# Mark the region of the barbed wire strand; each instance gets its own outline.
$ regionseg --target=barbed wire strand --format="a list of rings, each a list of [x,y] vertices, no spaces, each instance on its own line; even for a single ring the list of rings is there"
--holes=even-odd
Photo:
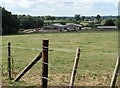
[[[45,62],[41,62],[45,64],[46,64],[51,67],[54,68],[63,68],[72,69],[70,70],[74,69],[72,67],[64,66],[54,66]],[[97,74],[101,74],[105,75],[109,73],[100,73],[87,70],[76,69],[74,70],[81,71],[89,72]],[[119,74],[115,73],[113,74],[117,74],[117,75]]]
[[[52,83],[57,83],[62,84],[67,86],[70,85],[62,82],[55,81],[45,77],[40,77],[46,79],[49,81],[54,82]]]
[[[73,70],[73,67],[65,66],[59,66],[61,65],[57,66],[54,66],[45,62],[41,62],[41,65],[43,63],[53,68],[61,68]],[[77,69],[74,70],[80,71],[89,72],[97,74],[101,74],[106,75],[109,73],[100,73],[87,70],[82,70],[77,68]],[[29,61],[22,61],[24,62],[28,62]],[[118,75],[117,73],[113,73],[113,74],[117,74]],[[31,62],[29,62],[29,63],[30,63]],[[3,67],[2,66],[2,68],[3,68]],[[5,67],[4,66],[4,68],[5,68]],[[112,73],[111,72],[111,74],[112,74]]]
[[[44,79],[45,79],[54,83],[62,84],[68,86],[69,84],[62,82],[52,80],[46,77],[41,76],[41,77],[38,75],[36,76]],[[22,74],[28,77],[34,76],[35,75],[31,75],[29,74],[24,73]]]
[[[48,65],[53,68],[63,68],[72,69],[70,70],[74,69],[72,67],[64,66],[54,66],[50,64],[43,62],[41,62]],[[42,51],[43,49],[27,48],[21,47],[9,46],[12,48],[24,49],[31,50],[35,50]],[[116,54],[114,53],[97,53],[85,52],[81,52],[79,53],[84,53],[97,54]],[[52,50],[62,51],[66,51],[64,50],[54,48],[44,47],[45,48],[49,48],[49,50],[54,51]],[[100,73],[94,72],[87,70],[75,69],[76,70],[81,71],[85,71],[97,74],[102,74]],[[0,48],[9,47],[7,46],[3,46],[1,47]],[[106,75],[108,73],[101,73]],[[118,75],[117,73],[113,73],[113,74],[117,74]],[[46,79],[48,79],[47,77]],[[52,81],[54,81],[53,79]],[[68,51],[68,50],[67,49],[67,51]],[[28,61],[27,60],[27,62],[28,62]],[[50,80],[50,79],[49,78],[49,80]]]
[[[58,65],[60,66],[55,66],[47,63],[45,62],[41,62],[41,65],[43,63],[48,65],[49,66],[53,68],[61,68],[73,70],[73,68],[68,66],[62,66]],[[108,75],[107,74],[109,73],[100,73],[87,70],[82,70],[77,68],[77,69],[74,70],[87,72],[98,74]],[[2,66],[1,68],[7,69],[7,67]],[[21,61],[24,62],[30,63],[31,62],[25,61]],[[113,74],[117,74],[118,75],[117,73],[113,73]],[[14,66],[15,68],[15,65]],[[14,68],[14,70],[15,70],[15,69]],[[112,73],[111,72],[111,74],[112,74]]]
[[[11,48],[15,48],[28,50],[33,50],[42,51],[44,49],[41,49],[29,48],[22,47],[10,46]],[[44,48],[49,48],[49,51],[56,51],[54,50],[59,51],[69,52],[73,52],[76,53],[74,51],[68,50],[57,49],[55,48],[46,47]],[[118,54],[116,53],[109,53],[105,52],[107,53],[103,53],[99,52],[101,53],[88,52],[79,52],[82,53],[88,54],[86,53],[93,54]],[[3,46],[1,47],[0,48],[9,47],[7,46]]]

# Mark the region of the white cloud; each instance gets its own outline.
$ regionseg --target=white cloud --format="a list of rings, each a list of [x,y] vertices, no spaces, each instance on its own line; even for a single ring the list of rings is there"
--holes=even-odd
[[[25,0],[1,0],[0,2],[6,4],[6,6],[10,8],[10,7],[15,8],[19,6],[21,8],[28,8],[37,3],[35,1]]]
[[[116,7],[118,4],[118,0],[63,0],[57,1],[59,0],[50,0],[52,1],[48,0],[0,0],[0,2],[4,3],[10,7],[11,7],[15,6],[14,7],[20,6],[22,8],[28,8],[32,6],[33,5],[37,4],[38,2],[38,4],[42,2],[52,3],[55,2],[59,2],[57,3],[62,2],[74,2],[77,6],[77,3],[81,2],[84,3],[88,3],[101,2],[114,3]]]
[[[37,2],[33,1],[24,0],[20,0],[17,4],[22,8],[28,8],[35,4]]]
[[[79,2],[74,2],[74,7],[73,5],[72,9],[77,11],[78,10],[83,11],[81,12],[86,11],[93,10],[91,9],[95,7],[94,6],[92,2],[88,3],[89,2],[83,2],[85,3],[81,2],[77,3]],[[82,7],[82,8],[81,9],[81,7]]]
[[[31,12],[35,13],[34,14],[34,15],[39,14],[40,15],[44,13],[44,14],[49,15],[64,15],[62,16],[72,15],[73,16],[75,14],[79,14],[84,15],[89,12],[89,16],[91,13],[90,11],[95,10],[94,7],[93,3],[89,3],[85,2],[87,3],[79,2],[80,3],[74,2],[70,3],[69,1],[69,3],[61,2],[58,3],[56,2],[49,3],[49,2],[44,3],[46,2],[41,2],[41,4],[37,4],[35,8],[32,8]]]
[[[82,14],[82,15],[86,14],[91,15],[89,14],[94,14],[98,12],[95,6],[94,7],[94,2],[105,3],[113,3],[117,8],[118,4],[118,1],[116,0],[59,0],[61,1],[55,0],[50,0],[52,1],[48,0],[0,0],[0,2],[4,3],[5,7],[6,8],[11,11],[13,10],[16,11],[12,13],[24,13],[34,15],[49,14],[55,15],[53,14],[62,15],[60,14],[67,15],[72,15],[78,13]],[[24,9],[24,12],[19,12],[19,10],[23,11]]]
[[[16,7],[17,5],[16,4],[17,0],[0,0],[0,2],[5,4],[7,8],[8,7]]]
[[[114,2],[112,3],[117,2],[119,1],[117,0],[58,0],[60,1],[56,0],[50,0],[52,1],[48,0],[38,0],[36,1],[43,2]]]

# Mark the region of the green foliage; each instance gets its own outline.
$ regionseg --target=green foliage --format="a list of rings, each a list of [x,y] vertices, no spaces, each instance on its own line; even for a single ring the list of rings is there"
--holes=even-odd
[[[115,23],[115,24],[120,30],[120,16],[118,16],[114,23]]]
[[[97,15],[96,18],[98,20],[100,20],[101,16],[99,15]]]
[[[103,24],[95,24],[95,27],[99,26],[103,26]]]
[[[3,35],[10,34],[16,34],[18,32],[19,26],[19,20],[18,20],[16,15],[12,15],[12,13],[4,9],[5,8],[0,8],[1,9],[2,9],[2,33]]]
[[[108,19],[105,23],[104,26],[115,26],[114,21],[112,19]]]
[[[69,17],[65,20],[67,20],[67,22],[71,22],[73,20]]]
[[[76,24],[80,24],[80,20],[73,19],[72,22]]]
[[[42,19],[44,18],[38,17],[40,16],[36,17],[33,17],[29,15],[25,16],[27,15],[18,15],[17,17],[20,21],[20,28],[25,29],[38,28],[42,27],[44,25],[44,21]]]
[[[80,15],[79,14],[75,14],[74,19],[77,21],[81,20],[80,19]]]
[[[66,25],[66,22],[60,22],[60,24],[65,25]]]
[[[114,24],[116,25],[114,26],[118,26],[118,20],[119,19],[115,20]]]
[[[66,18],[67,17],[62,17],[61,20],[65,20]]]
[[[94,22],[90,22],[89,25],[89,27],[95,27]]]
[[[44,19],[47,20],[55,20],[56,18],[57,17],[53,16],[47,15],[49,16],[44,16]]]
[[[82,16],[81,19],[81,21],[84,21],[85,17],[86,16]]]
[[[19,29],[19,31],[24,31],[24,29]]]

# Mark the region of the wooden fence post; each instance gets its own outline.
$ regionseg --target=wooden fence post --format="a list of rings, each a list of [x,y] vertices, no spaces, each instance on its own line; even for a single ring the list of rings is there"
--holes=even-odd
[[[42,78],[42,88],[47,88],[47,82],[49,81],[46,79],[45,78],[48,78],[48,44],[49,44],[49,40],[44,40],[42,41],[43,45],[42,45],[42,48],[43,50],[42,50],[42,76],[43,78]],[[46,77],[44,78],[44,77]]]
[[[115,88],[115,86],[118,74],[119,74],[120,68],[120,50],[119,52],[119,56],[117,60],[115,68],[111,82],[111,86],[110,84],[111,88]]]
[[[75,60],[72,73],[70,83],[70,88],[73,88],[74,83],[75,79],[76,71],[77,68],[80,55],[80,49],[78,47],[76,54]]]
[[[8,76],[11,81],[11,44],[12,43],[8,42]]]
[[[14,81],[18,81],[28,70],[32,68],[32,65],[33,67],[35,63],[36,64],[42,57],[42,52],[37,56],[36,55],[35,59],[33,59],[29,65],[25,68],[24,69],[15,79]]]

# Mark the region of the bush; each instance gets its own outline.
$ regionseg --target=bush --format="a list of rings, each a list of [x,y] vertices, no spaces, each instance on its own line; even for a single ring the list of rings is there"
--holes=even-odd
[[[104,26],[115,26],[114,21],[112,19],[108,19],[105,23]]]

